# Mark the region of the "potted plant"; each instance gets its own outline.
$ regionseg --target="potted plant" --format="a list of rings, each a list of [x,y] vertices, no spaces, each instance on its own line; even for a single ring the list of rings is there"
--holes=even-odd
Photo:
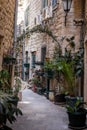
[[[71,96],[75,96],[75,87],[76,89],[75,82],[75,75],[73,66],[73,62],[69,63],[65,62],[67,61],[62,61],[61,64],[61,71],[64,77],[66,84],[66,90],[69,94]]]
[[[54,58],[53,56],[54,61],[54,65],[55,73],[56,77],[59,78],[58,76],[59,74],[63,76],[64,80],[64,84],[66,87],[66,92],[70,92],[68,93],[72,96],[75,96],[76,95],[75,90],[76,86],[75,82],[77,77],[76,76],[75,67],[76,69],[76,58],[78,59],[76,55],[76,51],[74,54],[75,48],[75,37],[74,36],[70,37],[69,38],[67,37],[63,38],[62,41],[65,39],[67,42],[67,44],[63,53],[61,45],[60,48],[57,46],[55,46],[54,55],[53,54]]]
[[[31,79],[31,83],[33,86],[33,91],[36,92],[37,92],[37,88],[40,87],[41,83],[39,78],[40,77],[36,76]]]
[[[54,96],[55,102],[55,103],[59,104],[57,103],[65,103],[66,100],[65,97],[68,93],[68,91],[65,79],[64,75],[62,71],[63,71],[63,66],[61,62],[57,62],[55,63],[54,61],[55,66],[54,64],[55,75],[54,76],[56,80],[56,84]]]
[[[86,117],[87,111],[84,106],[85,103],[83,102],[83,98],[79,97],[78,96],[74,102],[70,99],[68,98],[66,102],[67,103],[66,106],[68,116],[69,122],[69,126],[68,124],[69,128],[81,130],[87,127],[86,122]]]
[[[62,48],[60,46],[60,48],[57,46],[55,46],[55,48],[53,58],[54,75],[54,76],[58,83],[58,91],[57,93],[55,89],[55,91],[56,95],[55,93],[55,101],[60,102],[61,102],[62,97],[64,101],[66,100],[65,97],[67,94],[71,94],[69,95],[74,96],[74,91],[76,86],[75,85],[75,77],[74,68],[74,64],[72,55],[71,50],[72,48],[67,49],[68,45],[69,47],[70,45],[69,43],[65,49],[65,52],[62,52]],[[70,41],[71,43],[71,40]],[[61,91],[62,90],[64,91]]]

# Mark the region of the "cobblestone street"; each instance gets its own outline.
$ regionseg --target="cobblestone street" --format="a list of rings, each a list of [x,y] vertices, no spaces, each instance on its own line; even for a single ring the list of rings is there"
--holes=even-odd
[[[34,93],[30,90],[28,89],[27,89],[23,90],[23,92],[22,96],[23,96],[22,102],[19,103],[19,107],[22,109],[23,115],[23,116],[18,117],[16,122],[11,126],[13,129],[14,130],[69,130],[68,127],[68,123],[67,116],[65,108],[54,104],[54,103],[49,101],[49,100],[46,99],[46,97],[38,95],[39,94]]]

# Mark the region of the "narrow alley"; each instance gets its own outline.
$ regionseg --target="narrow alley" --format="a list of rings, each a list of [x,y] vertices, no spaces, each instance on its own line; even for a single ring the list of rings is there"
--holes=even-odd
[[[87,0],[0,0],[0,130],[70,130],[70,128],[76,130],[87,130]],[[22,100],[20,100],[20,97],[22,91]],[[64,104],[65,105],[59,105]]]
[[[26,90],[23,90],[23,95],[22,95],[23,97],[22,102],[19,102],[19,106],[21,109],[23,113],[23,116],[18,117],[16,122],[11,126],[13,129],[14,130],[69,130],[68,127],[68,122],[65,108],[54,104],[54,103],[49,101],[49,100],[45,99],[47,98],[43,96],[41,96],[35,93],[28,89],[24,89]]]

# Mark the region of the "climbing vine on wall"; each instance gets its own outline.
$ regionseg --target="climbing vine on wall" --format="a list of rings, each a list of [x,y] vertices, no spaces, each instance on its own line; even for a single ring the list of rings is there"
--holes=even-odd
[[[17,41],[21,41],[19,40],[23,39],[24,35],[29,35],[29,36],[33,33],[45,33],[49,36],[58,44],[58,45],[60,49],[60,44],[56,38],[56,37],[52,32],[47,26],[37,25],[39,26],[36,26],[29,30],[29,29],[24,33],[26,34],[22,34],[19,38],[18,36]]]

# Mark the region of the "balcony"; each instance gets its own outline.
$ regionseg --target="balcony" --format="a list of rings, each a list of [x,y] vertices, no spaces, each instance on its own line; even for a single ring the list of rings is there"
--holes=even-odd
[[[11,65],[16,64],[16,58],[12,57],[7,57],[9,56],[3,58],[3,65]]]

